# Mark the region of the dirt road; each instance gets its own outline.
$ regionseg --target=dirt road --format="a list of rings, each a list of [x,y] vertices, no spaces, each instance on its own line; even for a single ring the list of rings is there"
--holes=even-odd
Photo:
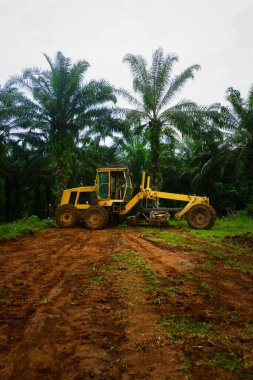
[[[173,307],[171,297],[163,294],[181,294],[166,283],[162,293],[156,290],[158,276],[160,283],[168,278],[174,279],[187,273],[205,258],[205,252],[181,251],[160,246],[147,240],[138,229],[127,229],[118,228],[101,231],[90,231],[83,229],[66,229],[50,228],[18,240],[0,244],[0,288],[5,290],[4,296],[0,300],[0,379],[169,379],[188,379],[182,345],[175,344],[167,338],[161,320],[174,307],[182,308],[183,301],[175,300]],[[212,306],[205,307],[201,294],[194,295],[189,282],[187,295],[192,294],[192,301],[205,309],[205,313],[213,313]],[[199,367],[191,372],[195,378],[207,378],[211,372]],[[232,378],[225,371],[216,368],[213,372],[217,378]]]

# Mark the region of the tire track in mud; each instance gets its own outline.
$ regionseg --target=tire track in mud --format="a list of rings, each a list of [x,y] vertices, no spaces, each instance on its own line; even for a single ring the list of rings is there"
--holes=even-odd
[[[100,231],[48,229],[17,241],[0,244],[1,251],[0,258],[1,285],[8,289],[8,295],[0,301],[0,378],[9,379],[121,379],[164,379],[173,372],[178,379],[184,378],[181,373],[177,353],[169,346],[160,344],[160,331],[157,324],[159,314],[154,305],[150,304],[143,288],[143,280],[138,272],[130,278],[124,273],[111,268],[105,281],[100,278],[100,269],[109,265],[113,256],[118,252],[129,252],[129,247],[142,254],[163,275],[161,255],[152,244],[144,241],[136,230],[126,234],[116,229]],[[175,270],[182,270],[183,264],[178,260]],[[120,318],[115,317],[123,307],[125,314]],[[166,272],[173,270],[174,260],[166,268]],[[126,292],[118,292],[119,286]]]
[[[76,368],[76,362],[89,361],[93,351],[97,361],[105,361],[107,356],[106,349],[99,350],[96,341],[108,340],[107,335],[111,334],[109,341],[117,339],[121,334],[120,330],[112,331],[110,322],[106,332],[106,321],[110,321],[110,306],[106,306],[109,301],[106,294],[97,287],[92,285],[85,293],[85,297],[70,291],[63,285],[64,281],[70,274],[73,278],[73,285],[77,286],[80,282],[84,286],[89,280],[90,272],[88,266],[89,262],[99,262],[113,245],[113,241],[108,241],[108,237],[99,231],[101,244],[96,243],[96,233],[80,231],[75,230],[68,234],[65,230],[58,233],[50,232],[49,240],[45,243],[43,233],[39,233],[35,240],[37,248],[31,242],[31,238],[23,239],[17,250],[17,242],[13,243],[14,249],[18,251],[11,259],[5,260],[5,272],[9,266],[15,267],[15,271],[5,274],[5,282],[10,294],[13,290],[15,278],[24,278],[25,286],[20,284],[21,294],[19,298],[14,297],[5,303],[5,311],[0,313],[1,334],[5,336],[5,344],[1,345],[1,362],[0,373],[6,378],[37,378],[41,376],[58,377],[59,373],[64,373],[71,379],[73,374],[62,368],[62,363],[71,369],[74,365],[75,376],[79,370],[81,376],[83,369],[81,364],[80,369]],[[47,295],[47,302],[41,305],[38,301],[38,296]],[[94,368],[99,372],[101,365],[92,364],[90,371]],[[26,255],[14,265],[12,259]],[[22,270],[32,260],[30,271]],[[4,259],[5,253],[9,254],[8,249],[0,257]],[[15,298],[16,303],[14,308],[13,298]],[[16,323],[19,317],[21,323]],[[53,253],[53,260],[49,257]],[[7,350],[8,356],[4,355]],[[39,246],[43,244],[44,248]]]
[[[174,248],[172,249],[168,246],[161,246],[158,244],[149,241],[142,237],[142,234],[136,231],[135,233],[128,233],[124,234],[124,238],[127,239],[127,243],[130,248],[142,254],[152,267],[162,276],[172,275],[176,275],[180,273],[188,270],[205,256],[203,253],[197,252],[188,252],[180,250]]]
[[[123,261],[119,261],[119,257],[123,254],[126,259],[134,247],[136,253],[146,258],[143,254],[142,244],[136,244],[133,248],[132,242],[138,240],[139,235],[138,230],[134,229],[129,234],[124,231],[119,233],[118,244],[114,251],[119,265],[118,267],[114,265],[114,269],[110,273],[115,291],[119,298],[122,309],[122,317],[120,322],[124,327],[126,338],[125,342],[120,346],[119,350],[122,363],[127,370],[124,379],[169,379],[171,375],[180,380],[184,378],[180,368],[180,362],[181,358],[179,354],[176,350],[166,343],[166,339],[162,330],[158,322],[161,316],[157,307],[150,299],[150,295],[145,289],[145,284],[144,279],[138,267],[134,270],[131,266],[127,270],[127,264]]]

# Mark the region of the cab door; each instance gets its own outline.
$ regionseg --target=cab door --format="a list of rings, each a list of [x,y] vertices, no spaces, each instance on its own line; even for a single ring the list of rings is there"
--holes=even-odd
[[[131,177],[129,171],[125,171],[124,173],[125,181],[125,186],[124,199],[125,201],[129,201],[132,197],[133,188],[132,187]]]
[[[105,200],[109,199],[109,172],[99,172],[98,174],[97,187],[98,197],[103,200]]]

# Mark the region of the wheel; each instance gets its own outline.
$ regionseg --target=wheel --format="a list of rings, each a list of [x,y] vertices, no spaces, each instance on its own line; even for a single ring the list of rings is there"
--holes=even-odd
[[[84,215],[84,221],[87,228],[92,230],[96,230],[105,228],[108,224],[109,220],[109,215],[106,209],[102,207],[98,206],[90,206],[86,211]]]
[[[57,211],[55,216],[57,224],[61,227],[64,228],[71,228],[77,225],[79,218],[79,214],[78,210],[72,205],[70,204],[67,204],[60,206]]]
[[[194,206],[188,211],[187,216],[187,221],[189,226],[194,229],[210,229],[214,225],[216,218],[216,213],[213,207],[200,204]]]

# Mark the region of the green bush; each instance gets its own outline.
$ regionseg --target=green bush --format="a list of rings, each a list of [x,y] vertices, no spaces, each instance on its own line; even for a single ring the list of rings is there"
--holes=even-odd
[[[249,203],[246,207],[245,210],[248,216],[252,217],[253,219],[253,203]]]

